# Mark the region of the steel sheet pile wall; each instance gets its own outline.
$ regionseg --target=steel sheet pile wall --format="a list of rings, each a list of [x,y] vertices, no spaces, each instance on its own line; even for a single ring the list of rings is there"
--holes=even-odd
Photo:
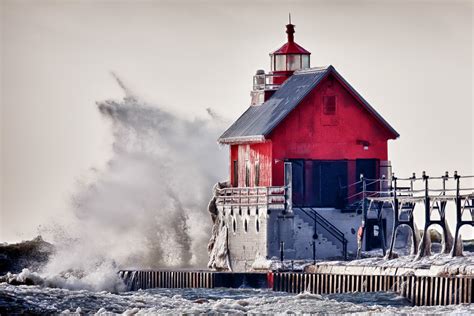
[[[193,271],[134,271],[128,270],[119,272],[119,276],[124,280],[128,290],[133,290],[155,288],[211,288],[220,287],[237,288],[243,286],[255,288],[269,288],[275,291],[282,291],[290,293],[300,293],[306,291],[316,294],[351,293],[389,291],[395,292],[408,299],[415,305],[421,305],[425,306],[470,303],[474,302],[473,276],[436,276],[416,275],[410,274],[398,275],[389,269],[382,273],[340,273],[336,272],[326,273],[280,272],[258,273],[237,273]],[[372,272],[379,269],[371,268]]]
[[[120,271],[119,276],[124,280],[128,290],[133,290],[155,288],[214,288],[215,277],[215,273],[211,272],[204,272],[196,271],[198,272],[184,271],[133,271],[130,270],[126,271]]]
[[[446,277],[414,276],[376,275],[325,274],[303,273],[289,273],[273,273],[273,290],[294,293],[299,293],[305,291],[317,294],[348,293],[349,292],[367,292],[390,291],[396,292],[410,300],[415,305],[421,305],[425,306],[434,305],[443,305],[467,303],[473,302],[473,286],[472,277],[468,276]]]

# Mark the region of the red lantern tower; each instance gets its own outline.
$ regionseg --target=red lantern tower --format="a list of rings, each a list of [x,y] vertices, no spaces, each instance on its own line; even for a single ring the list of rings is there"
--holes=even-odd
[[[281,84],[292,75],[294,71],[301,69],[310,68],[310,55],[311,53],[299,45],[294,40],[295,27],[291,22],[286,26],[287,42],[277,50],[270,54],[271,62],[271,74],[273,77],[273,84]]]
[[[286,25],[287,41],[285,44],[275,51],[270,54],[270,64],[271,70],[269,74],[265,74],[264,70],[258,70],[254,78],[254,82],[253,91],[251,92],[252,100],[252,105],[258,105],[268,100],[279,87],[282,84],[297,70],[308,68],[310,68],[310,55],[311,53],[299,45],[294,41],[295,25],[291,24],[291,16],[290,19],[289,24]]]

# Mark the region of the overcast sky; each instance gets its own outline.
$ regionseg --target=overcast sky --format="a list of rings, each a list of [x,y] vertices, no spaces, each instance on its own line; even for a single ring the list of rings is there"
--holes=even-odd
[[[230,120],[236,119],[249,105],[252,76],[257,68],[269,69],[268,53],[285,43],[285,26],[290,10],[296,29],[295,40],[312,53],[311,66],[333,65],[402,136],[389,144],[389,154],[396,174],[405,175],[424,170],[438,176],[446,170],[457,170],[462,174],[474,173],[473,120],[473,1],[204,1],[0,1],[1,43],[0,59],[1,87],[1,179],[0,242],[29,238],[35,235],[36,227],[68,213],[70,195],[75,191],[77,180],[84,176],[89,168],[103,166],[110,154],[111,137],[108,126],[96,109],[95,101],[122,97],[122,92],[108,73],[113,70],[140,95],[147,100],[189,118],[204,116],[207,106]]]

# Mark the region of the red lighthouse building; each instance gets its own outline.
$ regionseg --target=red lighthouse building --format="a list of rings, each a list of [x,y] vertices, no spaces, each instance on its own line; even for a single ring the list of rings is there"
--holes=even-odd
[[[310,53],[294,42],[294,25],[287,24],[288,42],[279,49],[270,54],[272,71],[268,74],[258,71],[254,79],[254,89],[252,93],[252,104],[219,138],[219,143],[230,145],[230,179],[233,187],[284,186],[285,165],[292,168],[293,204],[303,206],[335,207],[344,198],[340,189],[358,180],[361,174],[371,178],[377,178],[384,172],[380,167],[386,167],[388,159],[387,140],[396,139],[399,135],[336,70],[333,66],[310,68]]]
[[[351,206],[363,197],[357,194],[363,189],[355,184],[362,174],[369,179],[378,179],[390,175],[387,146],[388,139],[396,139],[399,135],[332,66],[310,68],[310,53],[294,41],[294,24],[286,25],[288,40],[282,47],[270,54],[271,70],[268,74],[259,69],[254,77],[250,106],[219,138],[219,143],[230,145],[230,188],[216,189],[215,204],[216,208],[209,268],[239,271],[255,270],[263,262],[279,259],[302,260],[321,258],[345,257],[358,251],[356,231],[364,221],[366,229],[364,250],[380,247],[390,234],[390,217],[387,212],[381,217],[375,217],[365,212],[358,212]],[[377,181],[363,192],[384,190],[377,185],[385,181]]]

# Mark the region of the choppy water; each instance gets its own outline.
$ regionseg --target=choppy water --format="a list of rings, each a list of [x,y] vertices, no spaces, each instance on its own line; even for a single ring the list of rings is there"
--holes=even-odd
[[[13,286],[2,283],[0,287],[0,314],[19,313],[25,312],[34,314],[55,313],[65,312],[87,314],[123,313],[128,314],[176,314],[189,313],[198,314],[202,313],[257,314],[317,313],[322,314],[384,314],[388,313],[447,314],[461,314],[470,315],[474,314],[474,304],[444,307],[412,307],[406,300],[391,293],[382,292],[378,293],[364,293],[324,295],[316,295],[303,293],[299,295],[275,292],[269,290],[239,289],[155,289],[119,293],[115,294],[107,292],[74,291],[64,289],[44,288],[37,286]]]

